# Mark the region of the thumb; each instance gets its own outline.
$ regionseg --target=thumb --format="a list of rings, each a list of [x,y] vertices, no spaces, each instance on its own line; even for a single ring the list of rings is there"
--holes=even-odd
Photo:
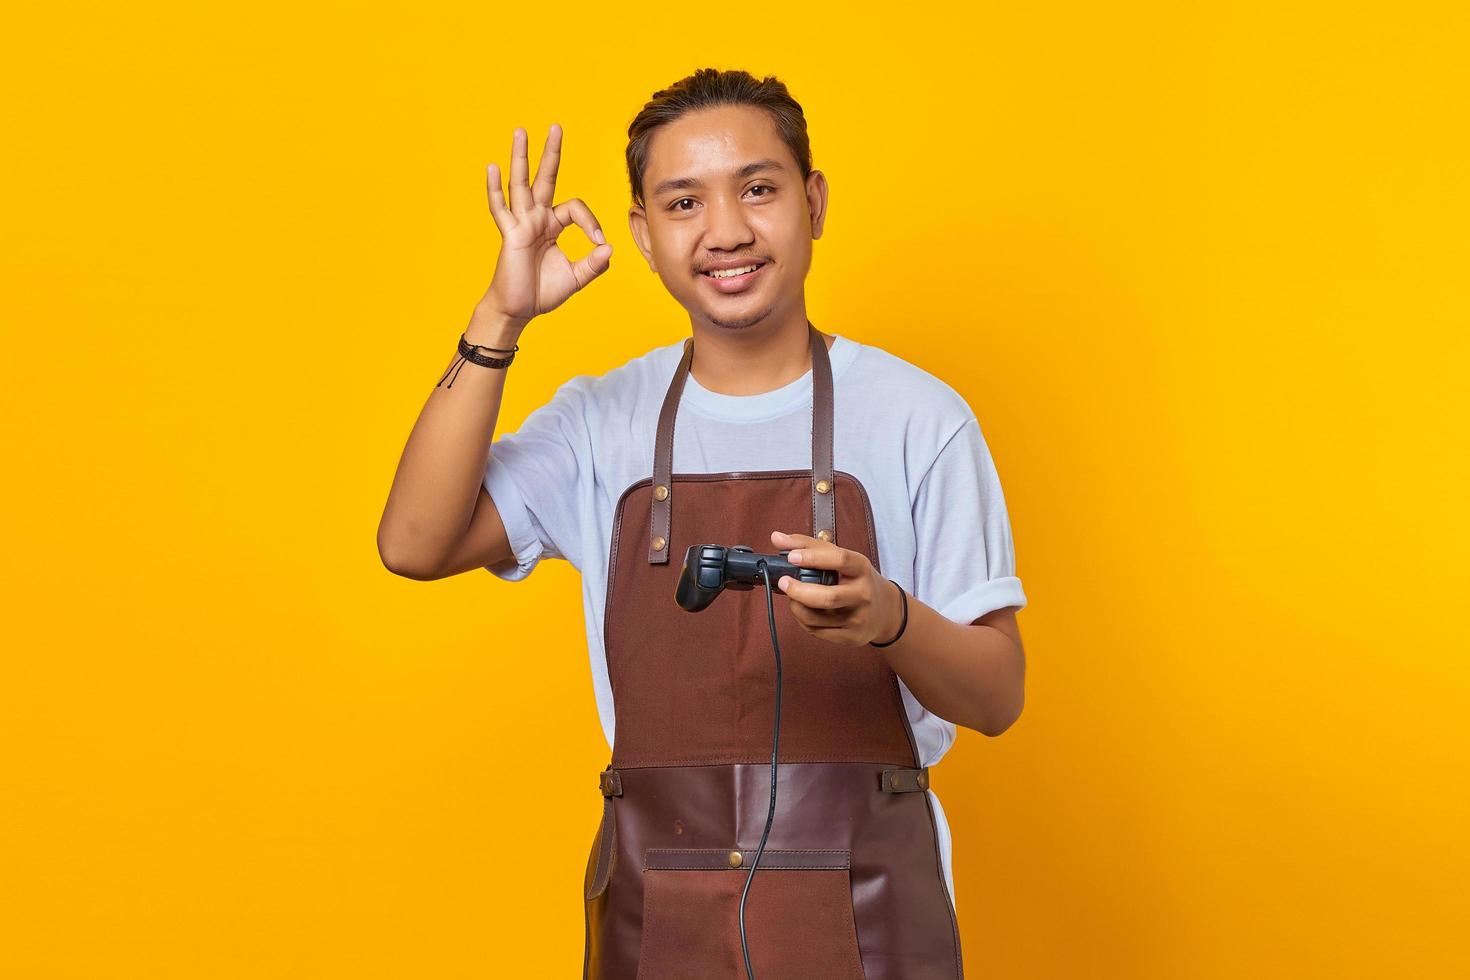
[[[593,250],[574,264],[574,272],[576,281],[584,286],[607,270],[610,266],[610,260],[613,249],[611,244],[602,244],[596,246]]]

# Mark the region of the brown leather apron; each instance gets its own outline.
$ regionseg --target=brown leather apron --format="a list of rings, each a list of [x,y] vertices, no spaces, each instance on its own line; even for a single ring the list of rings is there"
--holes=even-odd
[[[651,478],[640,479],[621,493],[612,527],[604,639],[617,723],[611,762],[600,778],[605,810],[585,876],[586,934],[584,977],[590,980],[744,980],[737,907],[768,813],[776,670],[764,588],[723,592],[709,608],[693,614],[676,605],[674,594],[686,549],[695,544],[745,545],[772,554],[771,530],[802,529],[878,560],[873,516],[865,488],[849,473],[833,470],[833,390],[827,345],[811,322],[813,459],[811,469],[671,474],[675,415],[692,358],[692,337],[669,386],[659,418]],[[832,644],[810,635],[783,607],[790,601],[771,583],[783,665],[779,775],[774,821],[745,903],[747,945],[757,980],[927,980],[963,976],[959,937],[939,855],[935,822],[896,676],[873,649]]]

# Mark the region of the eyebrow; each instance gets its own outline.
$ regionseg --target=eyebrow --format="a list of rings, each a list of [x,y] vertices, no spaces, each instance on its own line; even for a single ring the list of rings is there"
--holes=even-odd
[[[760,172],[769,171],[785,172],[786,167],[778,161],[773,159],[763,159],[746,164],[731,173],[731,178],[741,180]],[[701,181],[692,177],[680,177],[665,180],[658,184],[651,196],[656,198],[667,192],[703,186]]]

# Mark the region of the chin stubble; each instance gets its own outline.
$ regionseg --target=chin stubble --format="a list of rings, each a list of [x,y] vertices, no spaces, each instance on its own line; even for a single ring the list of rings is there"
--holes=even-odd
[[[757,314],[737,319],[722,319],[715,317],[709,317],[709,321],[716,327],[729,330],[742,330],[757,325],[769,316],[775,310],[773,305]]]

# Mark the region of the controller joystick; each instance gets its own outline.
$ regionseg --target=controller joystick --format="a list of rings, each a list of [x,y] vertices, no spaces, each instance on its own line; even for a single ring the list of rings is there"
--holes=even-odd
[[[708,607],[723,590],[748,591],[765,582],[760,568],[763,562],[774,592],[780,592],[776,585],[783,574],[797,581],[834,586],[838,579],[837,571],[796,566],[787,560],[789,548],[774,555],[757,553],[747,546],[724,546],[712,544],[696,544],[688,548],[675,595],[677,604],[686,611],[697,612]]]

